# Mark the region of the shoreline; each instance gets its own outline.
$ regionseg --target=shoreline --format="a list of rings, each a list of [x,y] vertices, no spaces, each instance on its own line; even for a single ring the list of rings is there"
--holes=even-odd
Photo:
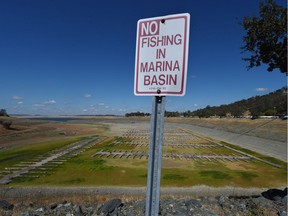
[[[4,186],[0,188],[0,198],[17,198],[20,194],[22,198],[23,197],[28,195],[32,197],[42,196],[46,196],[48,197],[52,196],[75,195],[98,195],[129,196],[146,196],[146,187],[138,187],[116,186],[87,186],[79,187],[69,186],[65,187],[55,186],[13,186]],[[248,188],[226,186],[224,187],[212,187],[204,185],[197,185],[199,186],[185,187],[161,187],[160,190],[161,195],[166,196],[183,196],[200,197],[205,196],[209,197],[220,196],[252,196],[262,194],[260,193],[267,190],[270,188],[258,188],[254,187]],[[282,189],[288,186],[276,187]]]

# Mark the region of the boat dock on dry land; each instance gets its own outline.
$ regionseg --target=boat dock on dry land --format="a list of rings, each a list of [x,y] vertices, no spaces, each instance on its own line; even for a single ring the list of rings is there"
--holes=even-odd
[[[64,149],[59,149],[58,152],[53,151],[44,155],[39,155],[37,159],[38,159],[38,161],[24,162],[26,163],[17,164],[12,167],[7,167],[6,170],[9,174],[5,175],[0,180],[0,184],[8,184],[14,178],[18,177],[31,171],[35,169],[39,168],[48,163],[61,164],[68,159],[72,157],[76,156],[81,153],[86,149],[91,147],[96,143],[94,142],[99,141],[99,138],[91,138],[86,140],[71,144],[68,148]],[[65,159],[59,159],[64,157],[65,155]]]

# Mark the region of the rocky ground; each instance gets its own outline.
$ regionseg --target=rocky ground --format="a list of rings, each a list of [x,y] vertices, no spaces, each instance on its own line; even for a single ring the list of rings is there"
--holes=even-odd
[[[174,216],[198,215],[199,216],[238,216],[247,215],[283,216],[287,216],[287,188],[283,190],[279,189],[271,189],[263,192],[258,195],[246,196],[209,196],[193,198],[181,198],[171,197],[161,198],[159,210],[159,215]],[[0,200],[0,215],[7,216],[13,215],[28,216],[54,215],[77,216],[83,216],[87,215],[92,216],[110,216],[136,216],[145,215],[145,199],[135,199],[124,201],[118,198],[112,198],[102,202],[92,202],[84,199],[73,202],[63,200],[62,202],[56,202],[50,201],[51,203],[45,205],[37,203],[21,202],[12,203],[4,199]]]

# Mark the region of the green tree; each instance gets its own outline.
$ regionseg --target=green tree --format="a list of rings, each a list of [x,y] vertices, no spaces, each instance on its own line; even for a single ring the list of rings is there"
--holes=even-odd
[[[7,113],[5,109],[0,109],[0,116],[9,116]]]
[[[263,113],[267,116],[275,116],[276,115],[276,111],[275,108],[270,108],[268,109]]]
[[[254,16],[252,17],[244,17],[244,20],[240,24],[247,32],[246,36],[243,37],[243,39],[245,46],[240,48],[245,52],[250,52],[251,56],[247,58],[243,58],[244,61],[248,61],[249,63],[248,69],[259,66],[263,63],[267,65],[269,73],[275,69],[279,69],[283,73],[287,73],[287,10],[288,9],[276,4],[275,0],[268,0],[260,3],[259,10],[259,17]]]
[[[249,114],[245,114],[244,116],[247,115],[259,116],[264,115],[287,115],[287,87],[283,87],[283,88],[262,96],[257,96],[246,99],[241,100],[230,104],[218,106],[208,106],[205,108],[199,109],[190,113],[191,116],[208,117],[216,115],[221,116],[226,116],[227,113],[231,113],[232,116],[243,116],[243,112],[247,113],[249,110]]]

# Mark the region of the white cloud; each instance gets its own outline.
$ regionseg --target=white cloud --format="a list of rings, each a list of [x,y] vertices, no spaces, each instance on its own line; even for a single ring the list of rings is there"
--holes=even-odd
[[[54,99],[50,99],[50,100],[44,102],[44,104],[56,104],[56,101]]]
[[[193,104],[194,107],[198,107],[198,104],[194,103],[196,104]]]
[[[20,105],[24,103],[23,101],[19,101],[19,102],[16,103]]]
[[[98,103],[99,106],[104,106],[106,104],[104,103]]]
[[[89,98],[93,96],[92,95],[88,93],[87,92],[84,96],[85,98]]]
[[[263,88],[262,87],[254,89],[258,92],[261,92],[268,91],[268,88]]]
[[[23,98],[19,96],[13,96],[12,98],[15,100],[21,100]]]
[[[35,104],[32,106],[37,107],[44,107],[46,105],[40,104]]]

